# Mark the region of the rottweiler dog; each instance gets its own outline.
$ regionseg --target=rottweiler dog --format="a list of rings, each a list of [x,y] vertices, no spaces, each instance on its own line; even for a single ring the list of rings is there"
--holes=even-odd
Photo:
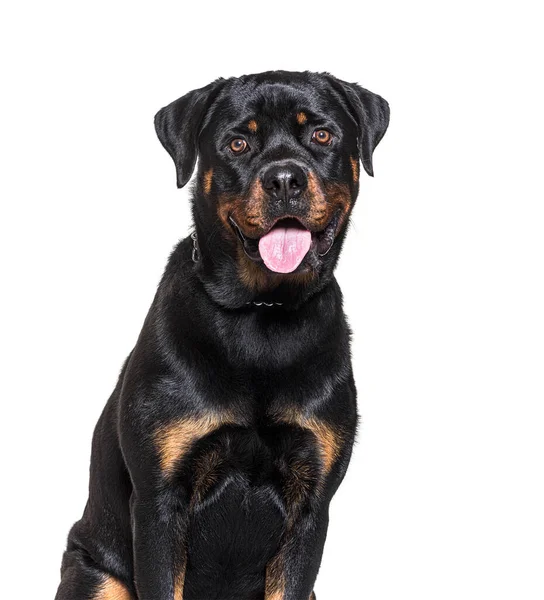
[[[350,332],[344,316],[340,289],[333,275],[358,192],[360,165],[372,176],[372,156],[389,123],[388,102],[365,89],[327,74],[276,71],[216,81],[189,93],[159,111],[155,119],[157,135],[175,163],[178,188],[188,183],[199,160],[192,192],[194,231],[173,250],[137,343],[125,363],[116,386],[98,422],[93,438],[88,501],[81,519],[70,530],[56,600],[308,600],[316,597],[313,591],[327,531],[329,503],[347,471],[357,426],[356,393],[350,359]]]

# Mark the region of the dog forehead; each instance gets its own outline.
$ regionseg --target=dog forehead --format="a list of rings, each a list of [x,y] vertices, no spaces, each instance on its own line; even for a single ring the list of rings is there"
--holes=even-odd
[[[326,114],[335,109],[339,109],[340,105],[335,100],[333,90],[325,77],[313,74],[311,80],[309,74],[295,73],[271,73],[244,77],[233,80],[230,85],[225,87],[214,106],[214,114],[231,121],[240,120],[251,117],[258,117],[272,119],[283,119],[295,115],[297,111],[306,109],[316,113]]]

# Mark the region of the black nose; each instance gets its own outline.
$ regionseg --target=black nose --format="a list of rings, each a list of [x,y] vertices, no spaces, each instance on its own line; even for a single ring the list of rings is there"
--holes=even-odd
[[[290,201],[295,199],[306,189],[308,182],[305,171],[295,163],[286,163],[269,167],[262,177],[262,183],[263,187],[272,198],[282,201]]]

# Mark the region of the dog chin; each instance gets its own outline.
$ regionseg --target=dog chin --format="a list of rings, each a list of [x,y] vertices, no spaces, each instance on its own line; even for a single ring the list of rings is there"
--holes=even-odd
[[[312,233],[300,220],[293,218],[284,218],[277,220],[269,230],[261,236],[254,238],[245,235],[238,223],[230,216],[229,220],[236,233],[246,255],[250,260],[263,266],[268,272],[281,274],[298,273],[304,272],[317,267],[322,257],[329,253],[335,241],[338,225],[339,215],[335,214],[324,229]]]

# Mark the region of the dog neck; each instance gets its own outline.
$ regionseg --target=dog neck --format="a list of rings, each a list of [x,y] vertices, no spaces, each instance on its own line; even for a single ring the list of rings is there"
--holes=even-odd
[[[239,274],[239,270],[235,260],[231,259],[224,253],[218,253],[221,260],[214,259],[212,249],[200,241],[208,239],[195,229],[190,236],[191,244],[191,258],[197,275],[211,299],[224,308],[231,309],[252,309],[286,311],[290,311],[298,309],[312,297],[322,291],[334,280],[332,273],[326,277],[322,276],[312,281],[289,281],[281,282],[267,289],[259,290],[253,290],[242,282]]]

